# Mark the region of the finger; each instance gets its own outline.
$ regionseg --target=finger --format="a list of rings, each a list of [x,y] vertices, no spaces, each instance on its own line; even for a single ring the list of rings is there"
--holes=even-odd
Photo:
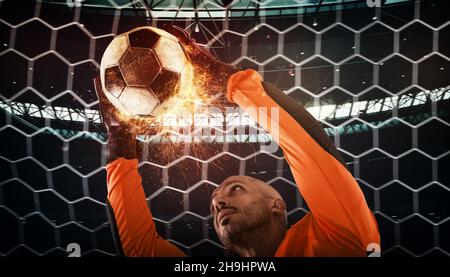
[[[193,39],[191,39],[189,34],[183,29],[177,26],[170,24],[166,24],[162,26],[162,29],[177,37],[178,40],[180,45],[183,49],[185,53],[188,57],[190,59],[198,53],[198,48],[195,43]]]
[[[168,32],[178,38],[181,43],[187,44],[191,43],[190,37],[188,33],[183,29],[177,26],[170,24],[166,24],[162,26],[162,29]]]
[[[99,102],[99,108],[100,114],[104,122],[106,120],[105,115],[103,111],[105,110],[105,106],[107,105],[105,100],[106,96],[104,94],[99,77],[95,77],[94,80],[95,92]]]
[[[140,134],[144,134],[148,132],[149,127],[149,123],[145,120],[140,120],[137,126],[138,126],[138,133]]]
[[[183,34],[183,38],[184,37],[190,40],[191,38],[189,33],[184,29],[178,26],[174,25],[171,26],[181,34]]]
[[[116,114],[115,114],[117,111],[110,101],[107,98],[102,88],[101,82],[99,76],[94,79],[95,90],[97,97],[99,101],[99,111],[102,121],[107,127],[112,126],[117,126],[119,125]]]
[[[107,98],[103,90],[99,76],[94,79],[95,90],[97,97],[99,101],[99,106],[102,106],[99,108],[108,109],[109,109],[113,106]]]
[[[97,97],[99,101],[99,103],[102,102],[102,98],[103,96],[101,92],[102,90],[99,76],[95,77],[93,81],[94,81],[95,91]]]

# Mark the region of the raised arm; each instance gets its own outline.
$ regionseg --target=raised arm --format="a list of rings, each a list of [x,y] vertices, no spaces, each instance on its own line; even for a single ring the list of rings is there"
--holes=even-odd
[[[130,160],[123,158],[119,158],[107,164],[107,175],[108,199],[114,214],[115,221],[119,235],[122,248],[125,256],[140,257],[169,256],[185,256],[185,254],[171,243],[165,240],[158,235],[155,224],[153,220],[151,212],[147,204],[141,182],[141,177],[138,172],[138,161],[135,159]]]
[[[123,254],[132,257],[155,256],[184,256],[185,254],[172,244],[159,236],[149,208],[146,201],[140,175],[138,171],[138,162],[135,151],[136,142],[135,138],[137,129],[136,125],[123,122],[115,115],[115,110],[106,98],[99,81],[97,77],[94,81],[96,91],[99,101],[100,111],[108,132],[108,163],[106,167],[107,173],[108,204],[111,208],[118,233]]]
[[[368,207],[363,194],[356,181],[348,170],[339,153],[318,122],[302,107],[292,102],[285,94],[269,83],[263,82],[261,76],[255,71],[250,69],[233,74],[228,82],[227,97],[231,102],[235,102],[263,127],[269,132],[282,149],[301,193],[310,208],[313,219],[324,233],[335,240],[344,241],[350,245],[359,247],[364,251],[370,243],[380,243],[378,228],[372,213]],[[270,122],[276,119],[274,112],[278,112],[278,122]]]
[[[363,194],[356,181],[346,167],[335,147],[326,135],[319,123],[303,108],[289,100],[287,96],[272,85],[263,82],[261,76],[255,70],[238,71],[233,67],[218,60],[196,44],[183,29],[172,25],[165,25],[164,29],[176,36],[192,63],[203,71],[207,72],[212,84],[219,88],[227,87],[226,93],[229,101],[237,104],[242,108],[270,133],[283,150],[285,157],[289,164],[299,189],[311,210],[312,214],[310,226],[317,226],[325,237],[331,239],[331,245],[343,244],[349,248],[357,249],[359,253],[365,253],[367,246],[374,243],[379,245],[380,239],[377,225],[374,216],[368,207]],[[271,124],[276,118],[272,111],[274,107],[279,119],[276,124]]]

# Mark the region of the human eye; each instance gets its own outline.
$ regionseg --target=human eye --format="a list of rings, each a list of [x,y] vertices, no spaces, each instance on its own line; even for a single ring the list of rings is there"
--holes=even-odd
[[[233,192],[237,191],[242,190],[242,186],[240,185],[234,185],[231,187],[231,191]]]

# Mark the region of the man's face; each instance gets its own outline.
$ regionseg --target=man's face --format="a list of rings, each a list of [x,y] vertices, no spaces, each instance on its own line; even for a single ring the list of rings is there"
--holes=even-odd
[[[238,177],[232,177],[214,191],[211,200],[211,212],[214,218],[214,227],[219,237],[226,247],[230,246],[241,238],[243,233],[253,230],[270,222],[271,214],[269,204],[269,200],[265,196],[261,188],[261,184],[249,177],[240,176]]]

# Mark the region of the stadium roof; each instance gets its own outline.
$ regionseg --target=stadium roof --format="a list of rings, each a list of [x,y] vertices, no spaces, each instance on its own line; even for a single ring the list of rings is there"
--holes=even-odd
[[[251,17],[258,16],[294,15],[297,14],[322,12],[363,7],[367,7],[367,1],[362,0],[291,0],[222,0],[43,0],[44,3],[50,3],[73,6],[80,6],[105,8],[132,9],[142,9],[152,13],[151,17],[164,18],[190,18],[194,17],[199,18]],[[383,5],[390,5],[405,2],[409,2],[412,0],[385,0]]]

